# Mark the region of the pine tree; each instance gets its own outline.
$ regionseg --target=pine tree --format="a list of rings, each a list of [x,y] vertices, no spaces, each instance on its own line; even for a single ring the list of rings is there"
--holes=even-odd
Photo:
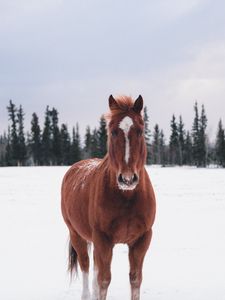
[[[72,140],[70,160],[71,164],[75,162],[80,161],[82,159],[81,146],[81,140],[79,130],[79,126],[77,122],[76,126],[76,130],[73,126],[73,131]]]
[[[93,158],[100,157],[99,144],[99,138],[97,129],[95,128],[92,132],[91,136],[90,153],[91,153],[90,157]]]
[[[220,120],[218,126],[218,128],[216,140],[215,152],[216,156],[216,160],[219,166],[225,167],[225,134],[222,122],[222,120]]]
[[[196,166],[200,166],[200,147],[199,134],[200,130],[199,125],[200,119],[199,121],[198,104],[199,103],[195,102],[194,109],[195,115],[192,128],[192,133],[193,145],[192,149],[193,157],[193,161]]]
[[[14,166],[19,164],[18,157],[18,144],[17,125],[18,122],[17,117],[17,110],[15,104],[13,104],[12,100],[9,101],[9,105],[7,108],[9,116],[9,120],[11,121],[11,126],[9,139],[10,151],[10,155],[7,157],[11,159],[8,162],[9,165],[14,165]]]
[[[5,165],[7,166],[11,166],[13,165],[12,152],[11,141],[11,137],[10,126],[8,126],[7,144],[6,146],[5,161]]]
[[[52,159],[51,150],[52,146],[51,129],[51,111],[49,110],[49,106],[47,106],[45,114],[45,119],[43,132],[42,137],[42,159],[43,165],[51,165],[52,163]]]
[[[206,138],[206,134],[207,118],[205,112],[204,105],[202,105],[201,116],[199,117],[198,109],[198,105],[196,101],[194,108],[195,114],[195,116],[192,128],[193,148],[193,158],[194,164],[198,167],[205,167],[207,162],[207,157]]]
[[[62,163],[61,150],[61,146],[60,131],[58,125],[58,112],[54,107],[51,112],[52,126],[51,125],[52,137],[52,159],[53,165],[59,165]]]
[[[152,160],[153,164],[158,164],[162,163],[160,161],[160,132],[158,124],[156,124],[154,128],[153,136],[152,149]]]
[[[67,126],[66,124],[62,124],[61,127],[60,133],[61,143],[61,154],[62,152],[61,163],[64,165],[68,165],[70,164],[71,152],[71,142],[70,137]]]
[[[85,142],[84,151],[84,158],[87,159],[85,158],[90,158],[91,156],[91,133],[90,126],[87,126],[86,128],[85,139],[84,144]]]
[[[184,147],[183,162],[186,165],[192,165],[193,163],[192,149],[193,149],[191,137],[189,131],[187,131],[185,135]]]
[[[5,166],[5,156],[1,148],[2,146],[2,141],[0,141],[0,166]]]
[[[178,143],[179,147],[178,145],[179,151],[179,165],[183,165],[184,159],[184,137],[185,133],[184,128],[184,124],[182,118],[182,116],[179,117],[178,130]]]
[[[160,162],[162,165],[164,167],[166,163],[166,152],[165,139],[163,130],[161,130],[160,133],[159,140],[160,156]]]
[[[36,113],[33,113],[32,115],[31,126],[30,143],[31,151],[35,166],[40,165],[41,165],[41,157],[42,157],[41,153],[42,149],[41,140],[41,130],[39,125],[39,121],[38,117]]]
[[[145,106],[144,109],[144,123],[145,129],[144,129],[146,145],[147,150],[147,154],[146,163],[149,165],[151,162],[151,152],[150,137],[151,133],[150,135],[149,122],[149,118],[147,108],[147,106]]]
[[[172,116],[171,125],[171,132],[169,145],[170,155],[170,163],[174,165],[174,164],[178,164],[180,163],[179,156],[179,141],[178,130],[175,115]]]
[[[199,165],[205,167],[207,163],[207,139],[206,135],[207,119],[205,111],[204,105],[202,105],[201,115],[200,119],[199,128],[199,153]]]
[[[27,152],[26,148],[24,132],[24,114],[21,104],[20,106],[17,114],[18,122],[18,155],[17,153],[19,165],[25,165],[26,157],[26,152]]]
[[[97,133],[98,135],[99,148],[99,152],[98,157],[102,158],[106,155],[107,151],[107,131],[105,118],[102,116],[100,120],[100,125]]]
[[[6,159],[5,161],[6,155],[6,149],[8,141],[7,138],[5,131],[4,134],[0,136],[0,166],[6,166]]]

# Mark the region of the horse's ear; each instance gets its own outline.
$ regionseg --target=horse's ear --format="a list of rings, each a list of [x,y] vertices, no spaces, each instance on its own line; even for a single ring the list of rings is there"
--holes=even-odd
[[[112,95],[110,95],[109,98],[109,108],[112,110],[118,109],[118,104]]]
[[[136,100],[133,106],[133,110],[138,113],[140,113],[143,108],[143,99],[141,95],[139,95],[139,96]]]

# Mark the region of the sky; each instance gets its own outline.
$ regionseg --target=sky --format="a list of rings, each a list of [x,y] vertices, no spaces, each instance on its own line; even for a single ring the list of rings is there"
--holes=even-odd
[[[200,106],[204,103],[208,120],[207,134],[214,140],[219,118],[225,123],[225,2],[221,0],[145,0],[138,1],[127,0],[0,0],[0,133],[7,129],[8,119],[6,107],[10,98],[17,106],[22,105],[26,114],[25,119],[26,130],[29,130],[32,113],[37,112],[42,127],[46,106],[55,107],[59,112],[60,123],[67,123],[71,129],[78,121],[83,135],[87,125],[98,126],[100,116],[108,110],[108,98],[110,94],[117,96],[123,94],[137,98],[141,93],[148,109],[151,130],[157,122],[165,132],[168,142],[170,121],[173,113],[178,118],[181,113],[187,130],[191,128],[194,115],[193,106],[196,99]]]

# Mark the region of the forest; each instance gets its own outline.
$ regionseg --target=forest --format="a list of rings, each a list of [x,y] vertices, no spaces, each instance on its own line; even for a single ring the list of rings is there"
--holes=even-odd
[[[107,151],[107,133],[106,122],[103,116],[100,118],[98,128],[91,129],[90,126],[86,126],[85,137],[81,137],[78,122],[72,128],[72,133],[68,128],[68,124],[59,124],[59,113],[56,108],[46,107],[43,126],[40,125],[38,115],[34,112],[32,115],[29,132],[25,134],[24,123],[25,114],[22,106],[17,107],[10,99],[7,109],[9,119],[9,123],[7,132],[2,133],[0,137],[0,166],[47,166],[70,165],[80,160],[94,157],[103,158]],[[172,114],[170,125],[170,134],[168,142],[166,144],[164,132],[156,123],[151,131],[147,106],[144,107],[145,137],[147,148],[147,155],[146,164],[156,164],[164,166],[185,165],[200,167],[206,167],[210,165],[225,167],[225,135],[223,125],[219,119],[217,133],[215,139],[212,144],[209,140],[207,134],[207,118],[204,106],[203,104],[200,109],[196,101],[193,108],[194,113],[192,127],[189,131],[185,128],[182,116],[177,117]]]

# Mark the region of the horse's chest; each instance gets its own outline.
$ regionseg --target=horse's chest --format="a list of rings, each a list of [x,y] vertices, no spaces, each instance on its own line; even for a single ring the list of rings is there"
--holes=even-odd
[[[139,238],[146,231],[146,227],[144,221],[139,217],[126,217],[122,217],[116,218],[111,222],[110,227],[110,231],[109,231],[114,243],[131,243]]]

